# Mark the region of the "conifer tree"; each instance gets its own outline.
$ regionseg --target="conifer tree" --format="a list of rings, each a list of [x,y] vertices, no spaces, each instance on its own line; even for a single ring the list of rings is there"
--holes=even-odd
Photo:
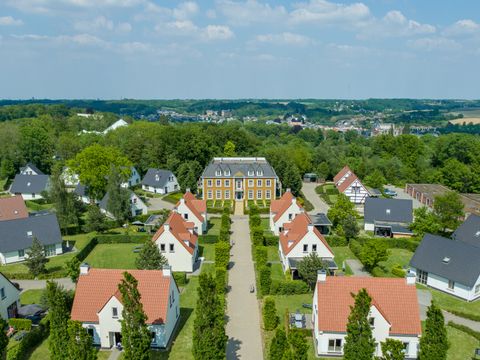
[[[37,238],[33,236],[32,245],[29,250],[25,251],[28,256],[26,260],[26,265],[30,271],[35,277],[42,273],[45,273],[46,271],[45,265],[49,260],[45,255],[43,246]]]
[[[136,265],[137,269],[150,270],[162,270],[163,266],[168,265],[168,261],[160,252],[157,245],[151,240],[147,240],[140,252],[136,260]]]
[[[86,232],[102,232],[107,229],[106,220],[106,216],[102,213],[97,205],[92,204],[88,206],[85,224],[82,229]]]
[[[382,355],[383,356],[379,359],[382,360],[405,360],[404,346],[402,342],[398,340],[388,338],[386,341],[381,343]]]
[[[76,360],[95,360],[97,357],[95,348],[93,348],[92,343],[92,337],[88,334],[87,330],[83,327],[81,322],[69,320],[68,323],[68,334],[69,338],[68,351],[68,355],[69,359]]]
[[[124,175],[115,167],[113,167],[108,178],[107,192],[108,196],[106,207],[108,211],[117,221],[121,225],[132,217],[129,190],[126,189],[120,186],[124,181]]]
[[[372,360],[375,350],[375,342],[372,335],[372,330],[369,321],[368,316],[371,306],[371,298],[365,289],[361,289],[356,295],[352,294],[355,300],[348,318],[347,329],[347,336],[345,337],[344,354],[344,360]]]
[[[151,339],[150,332],[146,324],[147,318],[141,302],[141,296],[138,290],[138,282],[133,275],[124,271],[124,278],[118,287],[121,294],[123,307],[121,324],[122,344],[124,351],[124,360],[146,360],[150,359],[150,349]]]
[[[4,330],[0,332],[0,359],[5,359],[6,355],[6,352],[9,341],[9,339],[7,335],[5,330],[8,326],[7,322],[1,317],[0,318],[0,329]]]
[[[50,321],[50,335],[48,344],[50,353],[50,359],[55,360],[60,360],[69,359],[68,353],[69,343],[70,341],[68,331],[68,322],[70,317],[70,313],[67,299],[67,295],[63,288],[52,281],[47,281],[46,296],[49,308],[48,316]]]
[[[308,360],[308,344],[304,332],[295,329],[291,329],[288,334],[288,341],[291,346],[292,352],[295,356],[295,360]]]
[[[63,233],[66,234],[67,230],[70,225],[78,226],[78,221],[79,223],[77,208],[73,193],[67,191],[65,184],[61,177],[60,167],[55,166],[52,173],[51,180],[51,184],[49,192],[49,196],[54,206],[60,227]]]
[[[419,359],[424,360],[444,360],[446,359],[449,346],[446,329],[444,321],[444,317],[440,309],[433,303],[432,303],[427,311],[427,316],[424,333],[420,340],[420,348]]]
[[[289,347],[288,341],[284,330],[279,328],[276,331],[275,335],[272,340],[270,346],[269,356],[269,360],[283,360],[283,357],[285,353]]]

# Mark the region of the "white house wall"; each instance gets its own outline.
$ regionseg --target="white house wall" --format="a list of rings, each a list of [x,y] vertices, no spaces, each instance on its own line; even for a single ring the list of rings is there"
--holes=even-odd
[[[295,203],[292,203],[289,207],[281,216],[277,221],[274,221],[273,219],[275,215],[273,214],[270,215],[271,220],[270,223],[270,230],[277,236],[279,236],[280,232],[280,228],[283,228],[284,224],[288,222],[291,222],[302,210],[295,201]],[[290,219],[289,215],[292,215],[292,218]]]
[[[207,215],[206,213],[202,214],[204,219],[204,221],[203,222],[195,216],[195,215],[188,206],[184,203],[180,202],[177,208],[178,213],[183,217],[186,221],[193,222],[198,234],[201,235],[205,233],[207,229],[208,220],[207,219]],[[185,214],[188,214],[188,219],[185,219]]]
[[[369,195],[368,191],[366,189],[361,182],[357,179],[351,184],[347,187],[343,193],[344,194],[348,197],[349,197],[350,201],[357,204],[363,204]],[[358,192],[354,192],[353,189],[354,186],[358,186],[360,187],[360,191]]]
[[[152,186],[142,185],[142,189],[145,191],[155,193],[163,194],[167,194],[179,190],[179,187],[178,182],[175,176],[173,176],[173,181],[168,181],[165,186],[161,187],[156,187]],[[166,190],[165,192],[165,187],[167,188]]]
[[[23,200],[32,200],[43,199],[42,195],[39,193],[32,194],[30,193],[21,193],[20,195],[22,196]]]
[[[161,252],[168,260],[168,263],[171,267],[172,271],[187,272],[192,272],[194,263],[196,256],[197,249],[196,248],[193,255],[188,252],[188,251],[170,231],[165,230],[156,241],[156,243],[160,251],[161,251],[160,244],[165,244],[165,252]],[[174,252],[170,252],[169,249],[170,244],[174,244]]]
[[[17,304],[17,310],[19,307],[19,296],[20,292],[11,282],[7,280],[4,276],[0,275],[0,288],[4,288],[5,298],[0,299],[0,314],[2,318],[6,320],[9,318],[7,310],[9,306],[15,303]]]
[[[6,253],[0,253],[0,258],[1,264],[7,264],[19,262],[23,261],[28,257],[27,252],[30,249],[28,248],[25,249],[24,250],[23,248],[25,256],[23,257],[19,257],[18,252],[18,251],[19,250]],[[56,244],[55,245],[55,255],[61,255],[63,252],[63,248],[62,243],[58,243]],[[51,257],[53,256],[48,256]]]
[[[369,223],[365,222],[364,226],[364,230],[367,231],[373,231],[375,230],[375,226],[374,223]]]
[[[112,296],[108,302],[104,306],[98,314],[99,324],[99,335],[101,347],[108,348],[112,345],[110,341],[110,332],[116,332],[121,333],[121,325],[120,321],[122,318],[123,305],[116,297]],[[113,318],[112,313],[112,308],[116,307],[118,316],[117,318]]]

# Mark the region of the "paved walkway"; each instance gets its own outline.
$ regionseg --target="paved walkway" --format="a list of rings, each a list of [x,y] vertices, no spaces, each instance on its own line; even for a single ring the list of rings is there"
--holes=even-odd
[[[363,264],[358,260],[356,259],[346,259],[345,261],[347,265],[351,268],[352,271],[354,276],[362,276],[371,277],[371,274],[364,270]],[[341,263],[337,265],[341,266]]]
[[[119,359],[121,355],[121,351],[114,347],[111,352],[108,358],[108,360],[115,360]]]
[[[244,214],[244,201],[235,201],[234,215],[237,216],[243,216]]]
[[[229,291],[227,295],[227,323],[226,332],[228,336],[227,351],[227,359],[260,360],[263,358],[263,354],[260,327],[260,319],[258,302],[255,293],[249,293],[250,285],[255,283],[254,267],[251,252],[248,218],[247,216],[232,216],[232,239],[235,243],[231,250],[231,257],[229,275]]]
[[[46,284],[47,280],[21,280],[11,279],[11,281],[19,284],[21,291],[23,291],[35,289],[42,289],[46,288]],[[70,278],[61,278],[57,279],[51,279],[61,285],[66,289],[69,290],[73,290],[75,289],[75,285],[71,280]]]
[[[305,196],[311,203],[314,207],[314,209],[309,213],[323,213],[327,214],[327,213],[329,209],[329,205],[321,199],[317,193],[315,192],[315,188],[320,184],[316,183],[303,182],[302,189],[302,191]]]
[[[168,209],[170,210],[174,208],[174,204],[171,203],[163,200],[160,198],[147,198],[149,203],[148,207],[148,211],[153,211],[157,210]]]

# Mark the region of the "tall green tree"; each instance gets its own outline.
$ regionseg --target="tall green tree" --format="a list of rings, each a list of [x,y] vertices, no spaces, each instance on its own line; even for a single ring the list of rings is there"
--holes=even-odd
[[[9,341],[9,339],[6,333],[5,329],[7,329],[8,325],[8,324],[1,316],[0,319],[0,358],[5,360],[6,356],[6,352]]]
[[[308,345],[305,334],[304,332],[295,329],[291,329],[288,334],[288,341],[291,347],[292,352],[295,356],[294,359],[304,360],[308,360]]]
[[[141,295],[138,289],[138,282],[133,275],[124,271],[124,277],[118,287],[121,294],[123,307],[121,325],[122,341],[122,345],[124,349],[124,359],[129,360],[146,360],[150,359],[150,349],[151,339],[150,332],[146,323],[147,317],[144,311],[141,301]]]
[[[83,327],[81,322],[69,320],[68,323],[68,328],[67,328],[69,340],[68,347],[68,359],[77,360],[95,360],[97,357],[96,350],[92,344],[92,337],[88,334],[87,330]]]
[[[366,242],[363,246],[360,255],[361,260],[365,267],[370,270],[377,266],[379,262],[384,261],[388,258],[388,250],[386,244],[382,242],[379,242],[373,239]]]
[[[405,360],[404,346],[402,342],[398,340],[388,338],[385,340],[386,341],[381,343],[382,355],[383,356],[378,359],[381,360]]]
[[[427,318],[425,324],[425,329],[421,338],[420,339],[420,346],[419,359],[424,360],[445,360],[447,357],[447,353],[449,346],[445,324],[445,320],[440,308],[438,308],[433,302],[427,310]]]
[[[356,295],[352,294],[354,298],[354,304],[351,309],[347,324],[347,336],[345,337],[344,354],[344,360],[372,360],[375,350],[375,342],[372,334],[372,330],[368,318],[372,300],[365,288],[361,290]]]
[[[290,162],[288,162],[285,167],[282,173],[282,183],[285,188],[290,188],[292,193],[297,196],[299,195],[302,187],[302,180],[301,175],[296,165]]]
[[[161,254],[157,245],[151,240],[147,240],[143,246],[135,262],[137,269],[148,270],[162,270],[163,266],[168,265],[168,260]]]
[[[410,225],[410,229],[419,237],[423,237],[425,233],[438,234],[441,230],[441,226],[438,217],[431,211],[425,206],[420,207],[414,210],[414,222]]]
[[[49,311],[48,315],[50,323],[50,335],[48,343],[50,354],[50,359],[55,360],[60,360],[69,359],[69,355],[67,349],[69,349],[70,339],[68,331],[68,323],[70,316],[70,310],[68,305],[66,292],[56,283],[52,281],[47,281],[46,294],[47,302],[49,306]]]
[[[61,168],[58,166],[54,166],[52,174],[50,178],[51,182],[50,181],[49,197],[54,206],[60,227],[64,235],[67,233],[67,230],[70,225],[78,226],[79,220],[78,209],[75,198],[73,193],[67,191],[65,184],[61,177]]]
[[[177,172],[177,178],[182,192],[184,192],[189,188],[193,192],[197,192],[197,183],[200,176],[203,170],[200,164],[195,159],[190,161],[182,162],[179,166]]]
[[[194,320],[193,337],[193,355],[196,360],[210,359],[213,360],[222,360],[226,358],[226,347],[227,337],[225,333],[225,327],[223,309],[220,304],[217,291],[215,280],[210,274],[201,274],[199,277],[199,286],[197,289],[198,295],[196,311],[196,316]]]
[[[90,195],[94,199],[100,199],[105,195],[108,180],[112,167],[117,168],[120,173],[126,178],[130,175],[132,163],[115,147],[106,147],[98,144],[94,144],[84,149],[73,158],[67,162],[67,166],[74,172],[78,174],[81,183],[88,187]]]
[[[226,142],[224,146],[224,156],[227,157],[234,157],[236,154],[235,148],[236,149],[235,143],[229,140],[229,141]]]
[[[107,229],[106,218],[105,214],[102,213],[100,209],[97,205],[92,204],[88,206],[86,215],[85,224],[82,229],[86,232],[102,232]]]
[[[355,205],[351,202],[347,196],[343,194],[339,194],[336,202],[328,211],[328,217],[332,222],[333,226],[341,225],[349,215],[356,217]]]
[[[346,216],[346,218],[342,220],[341,224],[339,224],[343,230],[345,237],[349,240],[357,237],[359,233],[359,229],[356,217],[350,214]]]
[[[42,273],[47,272],[45,267],[49,260],[45,255],[44,248],[40,241],[35,237],[33,237],[32,244],[29,250],[25,251],[28,256],[25,263],[29,270],[35,277]]]
[[[126,189],[121,186],[125,179],[118,168],[112,167],[109,177],[108,182],[107,190],[108,198],[107,202],[106,207],[109,213],[115,218],[119,225],[123,224],[126,221],[130,220],[132,216],[130,198],[130,190]]]
[[[383,190],[384,185],[387,183],[385,178],[383,174],[379,169],[375,169],[373,172],[365,177],[365,184],[375,189]]]
[[[34,163],[41,171],[48,173],[49,172],[55,150],[55,144],[54,135],[47,125],[46,126],[45,118],[38,118],[28,122],[23,123],[20,129],[20,140],[18,144],[18,147],[25,161]]]
[[[300,278],[306,282],[312,290],[314,288],[317,280],[317,274],[319,270],[323,270],[327,269],[327,265],[314,251],[312,253],[305,257],[298,263],[297,267]]]
[[[459,226],[460,222],[460,218],[464,217],[464,206],[458,193],[453,191],[451,191],[444,194],[435,197],[434,206],[434,212],[438,219],[444,233],[448,230],[455,230]]]
[[[269,360],[283,360],[285,353],[289,347],[287,337],[284,330],[280,328],[277,328],[276,332],[271,342],[269,352]]]
[[[274,298],[270,297],[266,297],[264,300],[263,311],[263,318],[264,328],[267,330],[274,330],[277,326],[279,321],[278,316],[276,311],[275,302]]]
[[[80,274],[80,267],[81,263],[79,259],[75,256],[72,259],[66,262],[66,266],[68,275],[71,278],[72,282],[76,283]]]

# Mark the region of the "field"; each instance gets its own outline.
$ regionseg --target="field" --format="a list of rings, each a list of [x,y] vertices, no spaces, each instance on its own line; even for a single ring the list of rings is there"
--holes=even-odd
[[[476,125],[480,124],[480,117],[464,117],[464,118],[452,120],[450,120],[450,123],[454,124],[458,124],[461,125],[465,123],[466,124],[472,124]]]
[[[480,316],[480,301],[468,302],[460,299],[453,296],[431,288],[428,288],[432,294],[433,299],[438,306],[446,311],[450,310],[456,312],[456,311],[475,316]]]
[[[97,244],[95,247],[85,260],[91,267],[98,268],[123,269],[136,269],[135,262],[137,255],[134,251],[134,249],[140,246],[138,243],[123,243],[119,244]]]

